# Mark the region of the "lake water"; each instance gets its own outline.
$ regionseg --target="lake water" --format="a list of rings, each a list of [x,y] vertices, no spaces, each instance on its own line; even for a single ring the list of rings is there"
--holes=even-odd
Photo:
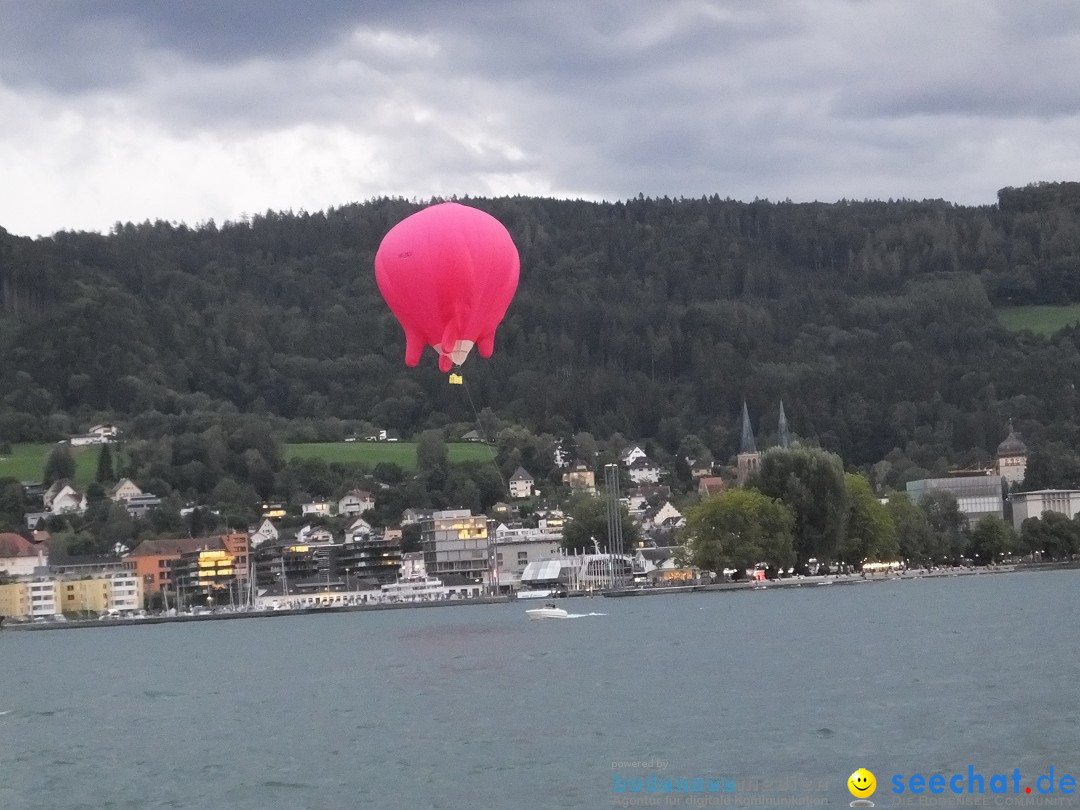
[[[847,776],[861,766],[877,774],[877,807],[893,804],[892,774],[1022,773],[1026,785],[1050,769],[1080,777],[1077,705],[1080,688],[1080,572],[1061,571],[730,593],[563,601],[572,612],[607,614],[562,621],[527,621],[524,603],[28,633],[0,632],[0,809],[43,808],[593,808],[666,796],[613,790],[630,778],[720,779],[735,792],[670,794],[669,806],[768,805],[848,805]]]

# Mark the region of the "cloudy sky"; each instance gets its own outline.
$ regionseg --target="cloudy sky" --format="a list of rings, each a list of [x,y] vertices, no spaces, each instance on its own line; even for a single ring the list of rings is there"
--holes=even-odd
[[[596,199],[714,194],[739,199],[941,198],[965,204],[992,203],[998,188],[1041,180],[1080,180],[1080,2],[1063,0],[372,0],[0,0],[0,228],[30,237],[63,229],[107,230],[117,221],[234,219],[271,209],[314,210],[379,196],[534,195]]]

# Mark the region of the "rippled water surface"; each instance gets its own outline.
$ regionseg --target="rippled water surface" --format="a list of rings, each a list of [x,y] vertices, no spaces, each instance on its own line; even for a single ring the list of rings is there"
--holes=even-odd
[[[847,806],[846,777],[860,765],[878,774],[877,806],[888,806],[891,774],[983,772],[1080,773],[1077,703],[1080,693],[1080,571],[953,578],[735,593],[565,601],[570,612],[607,614],[560,621],[527,621],[524,603],[148,626],[0,634],[0,808],[587,808],[612,806],[619,778],[736,779],[736,800],[790,796],[803,803]],[[659,762],[649,769],[614,763]]]

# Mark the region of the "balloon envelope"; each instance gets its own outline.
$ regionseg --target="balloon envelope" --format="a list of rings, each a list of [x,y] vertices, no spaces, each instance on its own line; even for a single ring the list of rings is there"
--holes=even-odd
[[[381,293],[406,333],[406,365],[417,366],[424,347],[431,344],[440,354],[440,370],[447,371],[463,362],[474,344],[484,358],[492,355],[496,327],[500,323],[518,286],[519,255],[506,228],[495,218],[479,210],[455,203],[443,203],[421,210],[395,225],[383,238],[375,258],[376,280]]]

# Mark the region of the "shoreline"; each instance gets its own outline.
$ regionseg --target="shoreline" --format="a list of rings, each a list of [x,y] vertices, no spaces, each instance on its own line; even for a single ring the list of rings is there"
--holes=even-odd
[[[860,574],[817,576],[766,581],[747,581],[677,586],[665,586],[593,592],[607,598],[643,597],[693,593],[729,593],[793,588],[934,579],[1080,569],[1080,560],[1071,562],[1028,564],[965,569],[906,571],[902,573],[864,577]],[[192,615],[99,619],[35,622],[14,622],[7,620],[0,631],[28,632],[107,627],[123,627],[195,622],[266,618],[305,615],[429,608],[457,607],[471,605],[510,604],[519,601],[516,597],[502,595],[456,600],[299,608],[279,610],[250,610]],[[586,593],[571,593],[567,598],[585,598]]]
[[[608,598],[617,598],[685,593],[720,592],[731,592],[839,585],[849,585],[925,579],[997,575],[1015,573],[1033,573],[1055,570],[1074,570],[1080,568],[1080,561],[1047,563],[971,568],[945,569],[928,571],[924,569],[879,575],[845,574],[758,581],[754,580],[696,585],[651,587],[601,591],[601,595]]]
[[[491,596],[467,599],[421,602],[403,602],[378,604],[299,608],[276,610],[247,610],[189,615],[77,620],[13,623],[8,619],[0,632],[11,631],[19,632],[94,628],[99,627],[123,627],[178,623],[248,619],[319,614],[393,610],[419,608],[455,607],[469,605],[498,604],[514,601],[508,596]]]

